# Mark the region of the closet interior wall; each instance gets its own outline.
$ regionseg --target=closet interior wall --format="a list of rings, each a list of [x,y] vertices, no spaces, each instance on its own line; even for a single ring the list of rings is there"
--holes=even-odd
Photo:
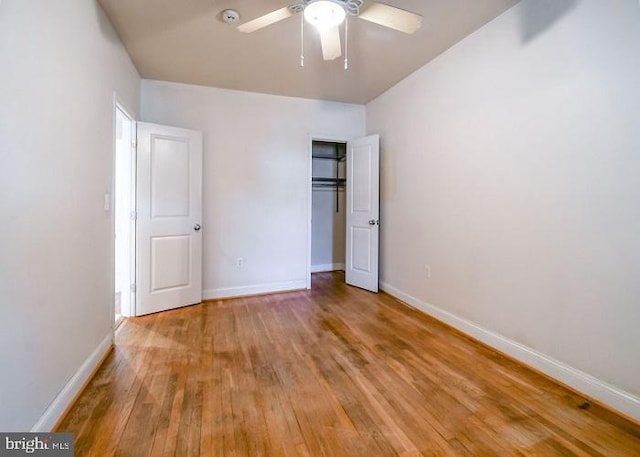
[[[313,141],[312,154],[312,243],[311,268],[312,272],[344,270],[345,258],[345,209],[346,143],[340,143],[317,141]]]

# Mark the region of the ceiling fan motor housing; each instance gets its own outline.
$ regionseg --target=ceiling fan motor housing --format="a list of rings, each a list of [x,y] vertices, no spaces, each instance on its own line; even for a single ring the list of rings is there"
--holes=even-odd
[[[346,13],[354,16],[358,15],[363,4],[365,0],[330,0],[334,3],[341,5],[344,9]],[[299,13],[303,12],[306,7],[310,4],[315,2],[319,0],[305,0],[301,3],[295,4],[289,6],[290,11],[293,13]]]
[[[356,16],[358,15],[362,6],[364,2],[364,0],[346,0],[345,2],[344,0],[345,6],[345,8],[348,14],[350,14]]]

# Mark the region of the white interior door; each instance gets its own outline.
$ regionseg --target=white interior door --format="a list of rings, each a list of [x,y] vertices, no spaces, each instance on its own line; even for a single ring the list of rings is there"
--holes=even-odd
[[[346,230],[346,283],[378,293],[379,216],[379,135],[374,135],[351,141],[347,143]]]
[[[202,132],[146,123],[138,123],[137,212],[136,315],[142,315],[201,302],[202,288],[202,231],[200,226],[202,213]]]

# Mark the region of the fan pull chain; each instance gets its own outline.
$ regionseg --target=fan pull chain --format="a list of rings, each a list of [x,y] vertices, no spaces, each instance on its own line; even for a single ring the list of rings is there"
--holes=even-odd
[[[345,50],[344,69],[347,70],[348,68],[348,17],[345,17],[344,35],[345,43]]]
[[[304,67],[304,16],[301,12],[300,16],[301,18],[301,48],[300,63],[300,67]]]

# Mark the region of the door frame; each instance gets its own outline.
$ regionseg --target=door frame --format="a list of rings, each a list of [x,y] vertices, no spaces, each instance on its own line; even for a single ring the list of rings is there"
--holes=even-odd
[[[131,152],[131,209],[135,214],[136,208],[136,191],[137,143],[137,122],[131,111],[114,90],[113,97],[112,120],[112,161],[110,198],[111,226],[111,241],[110,245],[111,255],[111,270],[110,275],[111,281],[110,320],[113,331],[116,329],[115,314],[115,264],[116,260],[115,255],[115,230],[116,214],[115,210],[116,162],[117,147],[116,142],[116,127],[117,111],[120,110],[131,123],[131,135],[132,139]],[[136,260],[136,221],[132,218],[130,227],[131,235],[130,258],[131,284],[135,284],[136,280],[135,274]],[[130,297],[130,306],[126,313],[122,315],[126,317],[135,315],[135,293],[131,292]]]
[[[307,205],[308,209],[307,222],[307,244],[306,279],[306,288],[311,290],[311,272],[312,250],[312,171],[313,161],[312,157],[313,149],[313,142],[318,141],[342,143],[347,143],[351,140],[344,137],[338,137],[330,135],[318,134],[312,133],[308,135],[308,173],[307,182],[308,192]],[[349,185],[348,181],[345,185]]]

